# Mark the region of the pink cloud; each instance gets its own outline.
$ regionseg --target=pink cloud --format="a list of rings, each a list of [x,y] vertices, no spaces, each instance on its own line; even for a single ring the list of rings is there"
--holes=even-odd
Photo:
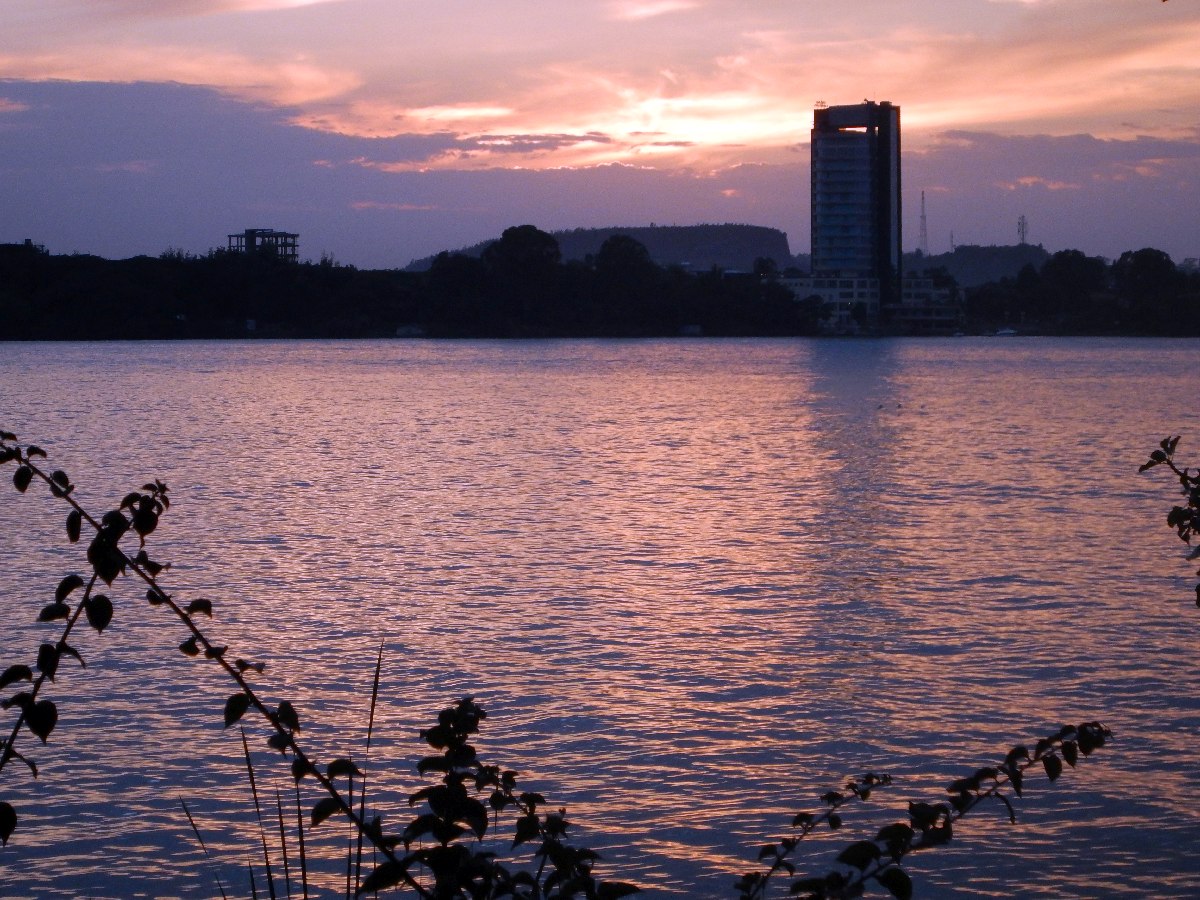
[[[701,5],[693,0],[622,0],[611,5],[613,17],[619,20],[638,21],[693,9]]]
[[[78,4],[78,13],[85,16],[89,14],[103,18],[112,17],[143,19],[181,18],[227,13],[285,10],[330,3],[344,2],[344,0],[90,0],[85,4]]]
[[[1013,181],[1005,182],[998,182],[997,186],[1010,191],[1025,188],[1040,187],[1050,191],[1077,190],[1081,188],[1079,184],[1044,178],[1039,176],[1022,176]]]
[[[283,106],[320,101],[343,95],[362,85],[361,79],[352,73],[323,67],[302,59],[253,60],[241,55],[224,53],[200,53],[182,46],[153,48],[113,45],[102,54],[68,52],[33,56],[20,59],[0,57],[0,77],[40,80],[93,81],[122,83],[137,82],[168,82],[215,87],[241,97]]]
[[[478,135],[605,134],[606,143],[482,144],[431,160],[429,165],[584,166],[651,157],[656,165],[708,168],[745,162],[784,162],[807,135],[814,101],[852,102],[862,97],[894,100],[903,106],[909,152],[920,152],[922,136],[951,126],[999,131],[1128,135],[1133,120],[1141,133],[1164,134],[1195,123],[1191,111],[1200,106],[1200,84],[1191,74],[1200,52],[1200,21],[1181,4],[1162,4],[1149,11],[1100,6],[1088,15],[1063,15],[1062,4],[964,1],[953,6],[896,7],[887,30],[862,27],[828,2],[743,4],[732,0],[591,0],[572,7],[571,17],[547,15],[544,0],[480,6],[468,19],[455,18],[436,5],[419,8],[362,0],[58,0],[45,7],[72,10],[72,30],[56,29],[52,13],[34,14],[0,54],[0,77],[122,81],[165,81],[214,86],[235,96],[280,107],[299,126],[329,133],[370,137],[452,132],[467,145]],[[170,19],[191,18],[186,37]],[[652,145],[637,137],[648,130],[662,133]]]
[[[361,211],[368,210],[376,210],[410,212],[432,211],[437,209],[437,205],[373,201],[356,201],[349,204],[352,209]]]

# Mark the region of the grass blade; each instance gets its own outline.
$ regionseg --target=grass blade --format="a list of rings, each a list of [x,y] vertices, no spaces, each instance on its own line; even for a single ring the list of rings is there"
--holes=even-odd
[[[359,818],[360,822],[366,822],[365,808],[366,786],[366,765],[369,759],[373,732],[373,726],[377,704],[384,644],[381,642],[378,650],[370,704],[364,763],[362,767],[363,777],[360,786],[359,811]],[[358,834],[354,865],[354,879],[355,885],[361,883],[361,873],[363,842],[363,835],[361,830]]]
[[[205,856],[214,867],[214,876],[223,900],[229,900],[220,877],[219,872],[215,871],[215,863],[208,849],[192,815],[184,799],[179,796],[179,800],[191,827]]]
[[[279,835],[284,872],[286,893],[289,900],[291,900],[292,892],[291,892],[290,869],[283,813],[281,792],[276,789],[278,823]]]
[[[246,734],[244,728],[240,729],[249,779],[257,817],[263,852],[268,891],[271,900],[277,900],[274,884],[260,801]]]
[[[305,829],[305,822],[298,782],[295,786],[295,795],[298,830],[298,845],[300,861],[302,893],[303,900],[309,900],[306,849],[304,837]]]

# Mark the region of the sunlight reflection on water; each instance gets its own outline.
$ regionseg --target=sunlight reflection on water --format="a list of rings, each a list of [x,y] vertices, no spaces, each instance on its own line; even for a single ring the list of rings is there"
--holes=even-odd
[[[1067,896],[1200,895],[1189,849],[1200,845],[1195,744],[1200,725],[1200,679],[1188,567],[1161,521],[1173,497],[1167,480],[1135,474],[1148,449],[1169,431],[1200,447],[1200,413],[1187,406],[1197,341],[967,340],[947,341],[388,342],[6,345],[0,367],[7,389],[3,426],[43,446],[73,478],[86,505],[101,508],[154,475],[170,483],[175,504],[153,540],[177,596],[214,598],[217,634],[241,656],[268,661],[267,694],[296,703],[323,758],[360,749],[375,650],[386,645],[381,738],[373,749],[376,796],[397,821],[416,786],[417,733],[447,701],[470,692],[491,711],[480,747],[570,812],[582,843],[603,850],[602,873],[642,883],[651,895],[729,896],[734,877],[826,789],[867,768],[891,772],[901,783],[852,822],[892,822],[910,799],[937,799],[945,782],[1069,721],[1102,718],[1118,740],[1052,788],[1039,781],[1011,827],[999,812],[975,814],[944,852],[912,863],[919,896],[1013,896]],[[13,771],[4,789],[23,812],[21,831],[0,856],[0,895],[212,897],[215,884],[176,801],[182,794],[196,814],[225,883],[243,895],[251,810],[238,737],[219,728],[228,685],[173,649],[183,635],[124,588],[112,631],[80,640],[88,671],[64,671],[53,691],[62,715],[35,783]],[[59,510],[47,498],[8,496],[0,507],[10,598],[0,609],[0,663],[22,660],[46,633],[30,623],[61,575],[82,565],[62,543]],[[339,896],[336,848],[323,869],[325,895]]]

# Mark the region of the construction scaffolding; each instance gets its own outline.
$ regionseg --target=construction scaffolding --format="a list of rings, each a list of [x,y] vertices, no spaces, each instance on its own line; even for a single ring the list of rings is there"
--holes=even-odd
[[[228,249],[232,252],[250,254],[257,253],[273,256],[287,262],[298,262],[298,234],[268,229],[246,229],[242,232],[228,235]]]

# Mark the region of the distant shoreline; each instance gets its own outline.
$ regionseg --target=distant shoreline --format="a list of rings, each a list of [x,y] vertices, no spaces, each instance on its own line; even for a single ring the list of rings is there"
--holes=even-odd
[[[1038,269],[1026,262],[1017,274],[964,289],[945,267],[933,267],[904,282],[904,294],[889,302],[881,287],[832,277],[810,278],[757,258],[752,272],[714,268],[700,273],[657,264],[639,241],[621,233],[607,238],[592,259],[564,261],[555,238],[530,226],[509,229],[479,257],[440,253],[427,271],[361,270],[333,262],[297,263],[262,252],[215,251],[202,258],[170,251],[161,256],[111,260],[88,256],[52,256],[35,244],[0,245],[0,340],[457,339],[659,339],[827,336],[984,336],[1013,331],[1023,336],[1200,336],[1200,271],[1178,269],[1166,254],[1149,248],[1125,254],[1113,264],[1069,250],[1050,255]]]

